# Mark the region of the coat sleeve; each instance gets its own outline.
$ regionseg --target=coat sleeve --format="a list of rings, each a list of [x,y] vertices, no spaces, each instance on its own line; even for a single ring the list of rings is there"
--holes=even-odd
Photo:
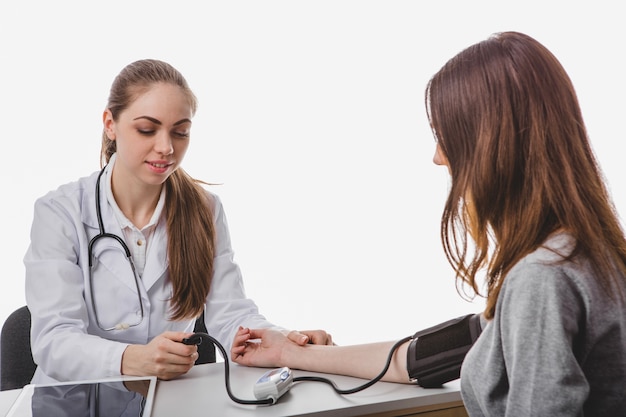
[[[81,266],[80,257],[85,255],[88,242],[80,216],[80,196],[63,194],[56,191],[37,200],[34,209],[34,217],[31,230],[31,242],[24,258],[26,275],[25,280],[26,300],[32,316],[31,341],[33,357],[39,368],[35,377],[42,373],[58,381],[96,378],[120,375],[121,355],[128,344],[104,339],[100,337],[87,334],[89,323],[87,307],[84,299],[85,283],[84,270]],[[79,190],[75,189],[71,192],[79,194]]]
[[[214,272],[205,312],[205,320],[208,332],[220,342],[229,353],[234,336],[239,326],[255,328],[264,328],[271,327],[282,329],[269,321],[262,315],[254,301],[246,296],[241,270],[234,260],[234,254],[231,243],[227,220],[219,197],[212,195],[215,202],[214,210],[216,233],[216,256],[214,260]]]

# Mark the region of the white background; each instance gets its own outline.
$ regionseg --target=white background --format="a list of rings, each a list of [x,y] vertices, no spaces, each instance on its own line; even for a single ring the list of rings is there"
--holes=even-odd
[[[112,80],[123,66],[139,58],[158,58],[170,62],[185,75],[201,102],[192,131],[192,143],[183,166],[194,177],[220,184],[211,188],[222,197],[230,225],[236,258],[243,271],[247,291],[267,317],[279,325],[295,328],[325,328],[339,344],[395,339],[456,316],[482,310],[483,300],[465,301],[456,292],[453,275],[440,247],[439,220],[449,183],[446,169],[432,165],[434,142],[425,117],[423,91],[429,77],[457,52],[497,31],[518,30],[537,38],[555,53],[569,73],[577,89],[593,145],[608,180],[619,213],[626,214],[626,194],[623,158],[626,85],[624,79],[626,24],[616,2],[536,1],[510,3],[499,1],[258,1],[24,1],[4,1],[0,6],[0,106],[2,187],[0,260],[1,264],[0,323],[16,308],[24,304],[23,256],[27,248],[34,200],[53,188],[98,170],[102,112]]]

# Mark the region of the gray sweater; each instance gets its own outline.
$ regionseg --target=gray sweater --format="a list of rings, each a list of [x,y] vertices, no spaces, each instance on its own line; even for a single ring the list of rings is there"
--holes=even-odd
[[[566,234],[558,234],[549,239],[542,248],[523,259],[508,274],[501,290],[494,316],[465,358],[461,373],[461,393],[470,417],[488,416],[507,417],[541,416],[551,417],[568,416],[600,416],[613,417],[626,416],[626,302],[612,300],[603,292],[585,260],[561,263],[562,258],[554,252],[566,253],[573,240]],[[622,280],[621,290],[626,291],[626,280]]]

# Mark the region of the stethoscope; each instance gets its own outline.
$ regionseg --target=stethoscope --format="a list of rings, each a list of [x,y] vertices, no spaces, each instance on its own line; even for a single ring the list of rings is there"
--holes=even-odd
[[[88,247],[89,271],[89,282],[92,306],[96,323],[100,329],[105,331],[124,330],[138,325],[144,320],[144,310],[141,295],[138,275],[133,262],[130,250],[122,238],[114,234],[106,233],[104,229],[100,204],[100,180],[107,166],[105,166],[100,172],[97,179],[95,190],[96,213],[99,227],[99,233],[90,240]],[[106,327],[102,326],[99,320],[94,296],[92,268],[93,268],[93,253],[92,249],[94,244],[100,239],[109,238],[113,239],[119,243],[124,251],[132,269],[135,281],[140,309],[138,321],[131,323],[119,323],[112,327]]]

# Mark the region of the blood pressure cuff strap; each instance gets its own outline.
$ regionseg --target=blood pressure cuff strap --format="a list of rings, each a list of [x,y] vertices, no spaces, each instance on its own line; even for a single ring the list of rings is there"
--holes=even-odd
[[[440,387],[445,383],[460,377],[461,365],[465,356],[482,331],[479,314],[472,314],[459,317],[415,333],[407,351],[407,370],[411,380],[426,388]]]

